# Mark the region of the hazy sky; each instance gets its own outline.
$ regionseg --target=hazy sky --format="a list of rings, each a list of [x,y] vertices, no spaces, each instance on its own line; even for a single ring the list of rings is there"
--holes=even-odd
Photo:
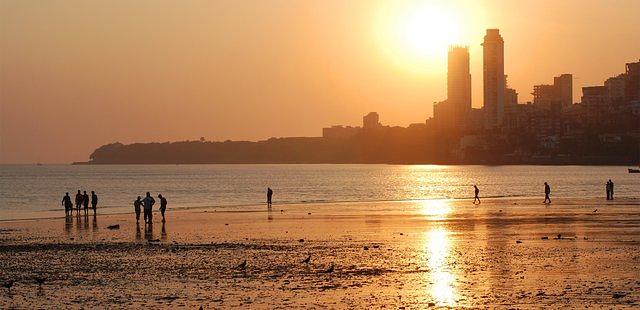
[[[640,1],[540,1],[353,1],[331,0],[305,1],[159,1],[58,1],[0,0],[0,163],[68,162],[86,160],[94,148],[106,143],[193,140],[203,136],[209,140],[243,139],[252,140],[286,136],[320,136],[322,127],[338,124],[360,124],[362,115],[374,110],[380,113],[383,124],[400,125],[422,122],[432,115],[432,103],[446,98],[446,51],[448,42],[470,45],[474,107],[482,107],[481,42],[486,28],[500,28],[505,44],[505,69],[510,85],[518,91],[521,103],[530,100],[533,84],[551,83],[555,74],[574,73],[574,102],[579,100],[581,86],[601,84],[607,77],[623,72],[625,63],[640,59],[640,36],[638,18]]]

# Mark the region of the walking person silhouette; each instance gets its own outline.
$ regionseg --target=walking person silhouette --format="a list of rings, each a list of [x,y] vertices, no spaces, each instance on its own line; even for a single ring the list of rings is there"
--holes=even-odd
[[[610,200],[613,200],[614,198],[614,184],[611,179],[609,179],[610,189],[609,188],[610,196]]]
[[[473,204],[476,204],[476,200],[478,205],[479,204],[481,203],[481,202],[479,198],[479,189],[476,184],[475,186],[474,184],[474,189],[475,195],[474,199]]]
[[[62,201],[62,205],[64,206],[65,210],[65,215],[68,215],[72,213],[73,209],[73,204],[71,201],[71,199],[68,192],[67,192],[63,198]]]
[[[544,182],[545,187],[544,192],[545,190],[545,198],[543,203],[547,203],[550,204],[551,202],[550,195],[551,191],[550,187],[547,182]]]

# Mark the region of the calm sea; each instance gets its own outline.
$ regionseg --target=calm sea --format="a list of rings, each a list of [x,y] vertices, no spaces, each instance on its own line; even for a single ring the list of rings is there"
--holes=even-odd
[[[478,184],[482,197],[541,197],[545,180],[552,186],[552,197],[603,197],[605,193],[604,183],[609,179],[614,180],[616,197],[640,197],[640,175],[627,173],[627,167],[605,166],[451,166],[429,165],[115,165],[93,166],[49,165],[1,165],[0,170],[0,219],[10,219],[58,216],[63,213],[59,202],[66,191],[73,195],[78,189],[96,192],[100,198],[99,213],[131,212],[133,199],[149,190],[155,197],[160,192],[168,199],[170,208],[188,207],[245,208],[263,203],[267,186],[274,190],[274,204],[321,202],[405,200],[452,198],[469,198],[473,196],[472,184]]]

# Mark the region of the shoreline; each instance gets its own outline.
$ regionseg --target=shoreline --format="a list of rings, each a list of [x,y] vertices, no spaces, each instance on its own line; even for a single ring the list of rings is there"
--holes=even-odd
[[[450,201],[454,202],[473,201],[473,197],[465,197],[463,198],[440,198],[418,199],[358,200],[320,201],[311,201],[289,202],[278,203],[273,206],[276,207],[303,206],[308,205],[328,205],[345,204],[358,205],[363,204],[420,202],[433,201]],[[168,212],[177,211],[206,210],[214,209],[215,212],[268,212],[265,208],[266,203],[249,203],[247,204],[213,205],[205,206],[197,206],[169,207]],[[510,200],[527,201],[534,203],[540,197],[523,196],[503,196],[481,197],[482,201],[488,201],[493,203]],[[615,199],[604,203],[619,205],[636,204],[640,205],[640,197],[634,197],[620,196]],[[14,218],[0,219],[0,223],[6,222],[54,219],[64,219],[65,215],[47,216],[23,218]],[[555,201],[559,201],[565,204],[570,203],[570,201],[581,201],[586,200],[596,202],[602,198],[597,196],[591,197],[553,197]],[[109,213],[97,213],[98,216],[133,214],[133,210]],[[32,212],[35,213],[45,212],[50,213],[64,213],[62,206],[60,209],[51,209]],[[102,208],[106,209],[127,208],[126,206],[110,206]],[[93,217],[93,212],[90,207],[88,215]],[[247,207],[252,209],[237,209]],[[80,213],[84,214],[83,208]],[[158,213],[158,210],[153,211]]]
[[[2,280],[13,279],[16,283],[10,294],[0,298],[0,308],[152,307],[257,308],[292,307],[403,307],[412,308],[437,307],[510,307],[519,306],[558,307],[622,305],[638,308],[640,301],[640,216],[638,200],[606,202],[600,199],[558,200],[548,207],[536,200],[494,199],[473,205],[467,201],[441,200],[365,203],[311,204],[253,211],[169,210],[165,224],[155,212],[153,225],[136,224],[133,214],[86,216],[16,222],[0,222],[0,267],[3,271]],[[40,289],[34,283],[34,277],[46,277],[46,282]]]

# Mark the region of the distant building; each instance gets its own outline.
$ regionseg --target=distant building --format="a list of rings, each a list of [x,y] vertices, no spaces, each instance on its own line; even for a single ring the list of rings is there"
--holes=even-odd
[[[483,47],[483,75],[484,97],[484,103],[485,115],[488,127],[493,128],[502,126],[503,120],[505,100],[505,93],[506,85],[504,71],[504,41],[500,34],[498,29],[487,29],[482,45]]]
[[[604,83],[604,85],[607,89],[610,102],[614,103],[618,103],[623,101],[625,97],[625,89],[627,81],[627,74],[621,74],[617,76],[607,79]]]
[[[470,63],[469,58],[469,52],[468,47],[454,46],[450,46],[448,53],[447,89],[447,101],[454,106],[456,113],[460,115],[467,113],[472,108]]]
[[[573,87],[572,78],[572,74],[563,74],[554,78],[554,86],[556,89],[556,95],[559,100],[562,107],[564,109],[573,104],[573,93],[572,91]]]
[[[463,127],[466,119],[471,109],[471,80],[468,47],[454,46],[450,46],[448,54],[447,89],[447,100],[440,102],[434,104],[434,119],[439,130],[445,130],[449,131]]]
[[[626,71],[625,76],[626,74],[627,79],[625,87],[625,101],[629,102],[634,101],[640,101],[640,61],[633,63],[626,63]]]
[[[533,103],[540,108],[551,110],[565,110],[573,104],[572,81],[572,74],[563,74],[554,78],[554,84],[552,85],[545,84],[535,85],[532,95],[534,96]]]
[[[365,130],[369,129],[373,129],[381,127],[381,125],[379,121],[379,116],[377,112],[371,112],[369,113],[363,117],[363,127]]]
[[[583,94],[581,98],[581,104],[588,106],[604,106],[608,105],[609,101],[609,93],[607,87],[603,86],[591,86],[589,87],[582,87],[582,92]]]
[[[353,137],[359,133],[363,129],[359,127],[345,126],[331,126],[333,127],[324,128],[322,129],[323,135],[322,133],[323,138],[328,139],[347,139]]]

